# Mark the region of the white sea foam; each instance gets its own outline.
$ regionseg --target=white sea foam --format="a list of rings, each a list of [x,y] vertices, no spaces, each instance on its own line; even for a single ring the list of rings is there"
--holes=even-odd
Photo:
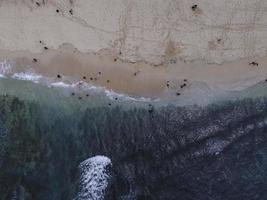
[[[131,97],[131,96],[113,91],[101,86],[96,86],[89,83],[87,83],[83,81],[78,81],[70,83],[65,82],[64,80],[56,82],[53,82],[54,79],[48,78],[49,77],[44,77],[31,71],[27,71],[29,72],[24,72],[16,73],[11,76],[12,78],[20,80],[31,81],[35,83],[40,83],[40,80],[42,80],[42,84],[46,84],[49,88],[51,86],[59,88],[69,88],[78,89],[82,91],[87,92],[85,91],[92,93],[105,96],[111,100],[128,101],[143,102],[158,101],[159,99],[154,100],[150,98],[140,97]],[[4,74],[0,74],[0,78],[5,76]],[[4,64],[2,65],[5,66],[11,66],[6,64]],[[4,68],[7,70],[8,68],[9,67]]]
[[[82,91],[86,91],[92,93],[105,96],[111,100],[127,101],[146,102],[154,101],[158,101],[160,99],[152,100],[151,98],[139,97],[133,97],[126,94],[118,93],[114,91],[101,86],[96,86],[86,82],[82,81],[74,81],[70,83],[68,83],[62,79],[62,81],[56,82],[54,82],[54,79],[48,77],[44,77],[40,74],[36,74],[32,69],[29,69],[29,71],[16,73],[12,74],[12,64],[10,60],[2,60],[4,61],[0,61],[0,78],[9,77],[20,80],[29,81],[31,81],[35,83],[41,83],[46,85],[49,87],[51,86],[59,88],[74,88],[78,89]]]
[[[79,200],[89,200],[87,199],[96,200],[102,200],[104,199],[105,191],[108,185],[108,182],[110,178],[110,172],[108,167],[112,165],[111,161],[108,157],[102,156],[96,156],[88,159],[82,162],[79,166],[80,170],[81,170],[80,185],[80,189],[76,199]]]
[[[51,83],[51,86],[63,88],[72,87],[72,85],[62,82],[53,82],[55,83]]]
[[[11,66],[10,61],[6,60],[2,61],[0,61],[0,73],[3,75],[9,74],[13,71],[12,70]]]
[[[125,101],[134,101],[143,102],[158,101],[159,99],[152,100],[151,98],[139,97],[132,97],[128,95],[116,92],[115,92],[112,90],[108,90],[107,88],[99,86],[92,85],[82,81],[78,81],[80,82],[75,83],[69,86],[73,87],[77,87],[83,90],[88,91],[95,92],[99,94],[102,94],[106,96],[111,100],[118,99],[116,100]]]
[[[22,72],[20,73],[16,73],[12,75],[12,78],[22,80],[32,81],[33,82],[38,83],[38,81],[43,77],[40,75],[38,75],[32,72]]]
[[[98,94],[102,94],[109,98],[110,100],[114,100],[116,99],[122,101],[134,101],[143,102],[158,101],[158,99],[152,100],[151,98],[139,97],[132,97],[125,94],[114,92],[113,90],[109,90],[104,87],[98,86],[93,85],[82,81],[80,81],[69,84],[61,81],[62,82],[55,82],[50,84],[51,86],[65,88],[78,88],[83,91],[87,91],[92,92]]]
[[[150,99],[152,98],[138,97],[132,97],[124,94],[113,92],[115,91],[111,90],[104,89],[104,92],[108,98],[113,99],[118,98],[119,100],[134,101],[143,102],[158,101],[158,99],[154,100]]]

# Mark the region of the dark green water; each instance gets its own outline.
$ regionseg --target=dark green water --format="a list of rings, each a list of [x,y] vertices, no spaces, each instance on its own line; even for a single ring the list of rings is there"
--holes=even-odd
[[[77,195],[78,179],[79,171],[78,166],[83,160],[96,155],[104,155],[109,157],[113,164],[113,177],[106,195],[106,199],[161,199],[202,200],[213,199],[217,200],[246,199],[267,199],[267,101],[264,97],[222,102],[203,107],[194,106],[180,107],[171,105],[159,106],[150,106],[146,103],[126,103],[114,102],[109,106],[110,101],[100,97],[80,101],[71,97],[69,91],[62,92],[57,89],[51,89],[27,82],[7,82],[2,84],[0,102],[0,199],[11,199],[15,191],[19,191],[20,199],[46,200],[73,199]]]

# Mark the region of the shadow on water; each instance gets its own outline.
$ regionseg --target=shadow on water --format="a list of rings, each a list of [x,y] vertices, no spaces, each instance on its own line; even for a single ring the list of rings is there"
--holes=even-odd
[[[78,166],[80,162],[94,155],[104,155],[109,157],[113,164],[112,181],[106,194],[106,199],[173,199],[186,200],[191,199],[202,200],[267,199],[267,99],[263,98],[229,101],[204,107],[193,106],[183,107],[174,106],[150,107],[144,105],[128,107],[118,103],[111,106],[107,104],[108,100],[102,99],[95,101],[75,103],[79,100],[71,100],[69,91],[61,92],[51,88],[44,89],[37,84],[25,83],[13,90],[0,87],[3,93],[0,97],[0,199],[12,199],[15,192],[25,199],[41,199],[45,200],[72,199],[76,196],[77,186]]]

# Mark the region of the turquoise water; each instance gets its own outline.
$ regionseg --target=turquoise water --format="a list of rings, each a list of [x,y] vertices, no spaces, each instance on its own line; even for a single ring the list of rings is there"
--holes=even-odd
[[[187,94],[185,96],[165,98],[164,99],[146,100],[133,100],[141,98],[137,97],[129,97],[127,100],[127,94],[125,97],[121,94],[109,96],[103,92],[99,92],[96,86],[95,90],[82,90],[77,87],[55,87],[44,84],[34,83],[31,81],[18,80],[10,78],[0,78],[0,94],[8,94],[21,98],[19,99],[36,101],[39,103],[49,103],[52,105],[62,107],[67,110],[73,108],[85,109],[86,107],[103,106],[126,106],[124,107],[147,106],[151,104],[159,107],[169,105],[171,104],[177,106],[196,105],[203,106],[213,103],[218,103],[230,100],[238,100],[246,98],[252,98],[267,97],[267,82],[261,82],[244,90],[238,91],[225,91],[221,92],[210,90],[205,86],[191,88],[193,91],[189,93],[191,97]],[[74,97],[71,93],[75,93]]]

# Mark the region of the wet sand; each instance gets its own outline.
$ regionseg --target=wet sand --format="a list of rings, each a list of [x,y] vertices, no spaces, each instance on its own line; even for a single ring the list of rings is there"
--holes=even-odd
[[[129,94],[127,95],[150,97],[164,97],[169,96],[182,95],[185,90],[190,89],[191,84],[197,82],[205,82],[210,88],[226,90],[241,90],[267,79],[267,57],[262,58],[244,59],[238,61],[225,63],[220,65],[216,64],[209,64],[199,61],[186,63],[182,61],[174,63],[167,63],[163,65],[155,66],[148,63],[141,62],[131,63],[120,60],[117,55],[107,51],[103,51],[93,54],[80,52],[71,45],[66,44],[55,50],[51,49],[45,50],[41,53],[31,53],[27,51],[0,51],[0,59],[2,63],[6,62],[10,63],[12,70],[9,75],[20,72],[31,72],[48,77],[52,77],[56,81],[62,81],[79,80],[91,83],[94,85],[103,86],[114,91]],[[256,61],[258,66],[250,65],[251,61]]]

